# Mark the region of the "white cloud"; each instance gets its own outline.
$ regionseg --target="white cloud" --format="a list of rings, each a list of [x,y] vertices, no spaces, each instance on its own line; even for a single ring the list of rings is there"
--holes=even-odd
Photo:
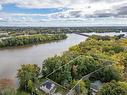
[[[116,19],[118,18],[127,18],[127,14],[121,15],[120,16],[120,12],[118,14],[118,9],[123,6],[127,6],[127,0],[0,0],[0,6],[0,10],[2,10],[2,6],[1,5],[6,4],[14,4],[18,7],[31,9],[36,8],[36,9],[45,8],[56,8],[60,9],[63,8],[68,9],[61,12],[46,14],[37,14],[15,13],[8,13],[0,12],[0,17],[2,21],[7,22],[18,22],[22,23],[24,22],[28,24],[28,22],[45,22],[54,21],[54,23],[57,19],[57,21],[61,21],[65,23],[65,22],[70,21],[81,22],[79,21],[85,22],[89,24],[93,22],[93,19],[96,19],[100,17],[106,17],[110,18],[110,20],[113,18],[111,17],[115,17],[117,18],[114,20],[112,20],[115,22],[120,23],[120,21],[123,21],[124,24],[125,20],[119,19]],[[94,22],[94,24],[97,23],[103,23],[104,20],[100,20],[103,21],[101,22],[98,20],[94,20],[99,22]],[[91,18],[90,21],[87,21],[88,18]],[[111,21],[108,20],[110,23]],[[119,10],[120,11],[122,10],[123,9]],[[122,13],[123,14],[124,10]],[[116,20],[118,21],[114,21]],[[106,23],[106,20],[105,21]]]
[[[70,1],[72,0],[1,0],[0,3],[0,4],[4,4],[11,3],[15,4],[19,7],[28,8],[51,8],[66,7],[69,3],[70,5]]]
[[[2,18],[0,18],[0,21],[4,19]]]
[[[26,8],[65,8],[69,9],[61,13],[56,14],[58,15],[66,17],[71,17],[70,13],[78,11],[80,11],[80,16],[89,15],[95,15],[93,14],[97,11],[102,11],[106,10],[106,11],[108,10],[110,12],[115,12],[115,8],[117,8],[123,5],[127,4],[127,0],[0,0],[0,4],[6,4],[10,3],[14,4],[19,7]],[[0,8],[1,10],[1,5]]]
[[[69,8],[80,9],[84,9],[89,6],[93,7],[95,10],[98,9],[100,9],[101,6],[101,9],[109,8],[113,6],[114,5],[122,4],[123,3],[127,3],[127,0],[0,0],[0,4],[14,3],[15,4],[20,7],[27,8],[56,8],[60,7],[58,8],[62,7]]]

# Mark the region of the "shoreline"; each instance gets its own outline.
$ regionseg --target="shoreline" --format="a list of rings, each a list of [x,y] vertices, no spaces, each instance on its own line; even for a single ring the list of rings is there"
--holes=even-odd
[[[19,48],[25,48],[29,47],[27,48],[34,46],[43,44],[55,42],[57,42],[67,39],[65,38],[66,39],[56,40],[55,40],[47,42],[43,42],[32,44],[28,44],[20,46],[9,46],[1,48],[0,46],[0,50],[10,49],[14,49],[15,48],[16,49],[17,48],[21,49]]]
[[[0,79],[0,89],[9,88],[10,87],[14,87],[15,84],[13,79]]]
[[[16,46],[12,46],[0,47],[0,50],[8,49],[17,48],[30,47],[35,45],[36,47],[36,45],[49,43],[56,42],[64,40],[68,38],[67,34],[65,38],[64,38],[59,39],[49,40],[46,41],[33,43],[27,44]]]

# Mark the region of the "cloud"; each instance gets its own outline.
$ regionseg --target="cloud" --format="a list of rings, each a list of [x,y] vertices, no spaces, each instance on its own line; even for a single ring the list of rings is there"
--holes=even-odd
[[[71,8],[84,8],[94,3],[95,4],[94,6],[99,3],[99,4],[103,4],[102,3],[106,5],[107,6],[113,4],[119,4],[127,2],[126,0],[0,0],[0,4],[8,4],[10,3],[15,4],[19,7],[28,8],[64,8],[62,7]],[[102,7],[101,5],[102,10],[104,7],[104,6]]]
[[[4,20],[2,19],[4,18],[0,18],[0,21]]]
[[[1,4],[8,4],[9,3],[16,4],[16,6],[26,8],[59,8],[57,7],[61,8],[59,7],[64,7],[68,5],[69,4],[71,0],[1,0],[0,3]]]
[[[124,0],[89,0],[89,2],[104,2],[111,3],[115,2],[126,1]]]
[[[111,21],[114,21],[114,22],[120,23],[120,20],[122,21],[125,22],[125,19],[124,18],[127,18],[127,0],[0,0],[0,10],[2,10],[2,8],[4,4],[12,4],[15,5],[17,8],[23,8],[23,9],[43,9],[43,8],[57,8],[57,9],[64,9],[63,10],[55,13],[42,14],[41,13],[35,14],[35,13],[7,13],[8,12],[0,11],[0,18],[1,18],[0,21],[11,23],[10,22],[20,22],[22,25],[24,23],[28,24],[30,21],[31,23],[40,22],[40,23],[45,22],[50,22],[50,21],[53,22],[54,21],[64,22],[64,23],[69,21],[73,22],[74,21],[79,23],[80,22],[85,22],[90,24],[91,23],[104,23],[104,20],[106,23],[111,23]],[[106,19],[110,18],[110,20],[108,20],[108,22],[106,22],[107,20],[105,20]],[[96,22],[93,21],[93,19],[97,19]],[[111,20],[112,19],[115,18],[115,20]],[[104,18],[104,19],[101,19],[101,18]],[[122,19],[119,19],[119,18],[122,18]],[[124,19],[123,21],[122,19]],[[89,22],[88,20],[90,20]],[[116,19],[117,21],[115,21]]]
[[[14,4],[18,7],[31,9],[35,9],[36,7],[36,9],[40,8],[38,9],[45,8],[59,8],[57,9],[63,8],[67,9],[66,12],[63,13],[60,13],[60,16],[66,17],[68,15],[71,15],[67,17],[73,16],[71,17],[79,17],[83,15],[95,15],[93,14],[97,12],[96,11],[112,10],[113,10],[118,7],[127,3],[127,0],[0,0],[0,5],[9,4]],[[78,12],[77,14],[74,12]],[[65,15],[65,13],[67,13],[67,15]],[[70,12],[67,11],[69,10]],[[0,8],[1,10],[1,6]]]
[[[127,0],[114,0],[116,1],[112,0],[77,0],[79,1],[75,0],[0,0],[0,4],[14,4],[18,7],[27,8],[40,8],[38,9],[43,8],[65,8],[67,9],[66,12],[60,12],[55,16],[60,16],[61,18],[64,17],[62,18],[70,17],[68,18],[73,17],[77,18],[80,17],[86,17],[90,16],[91,18],[91,15],[98,15],[102,16],[107,17],[109,14],[109,16],[113,14],[114,15],[114,12],[111,10],[113,10],[117,7],[126,3],[127,3]],[[111,12],[109,13],[96,13],[97,11],[101,11],[105,12],[103,11],[108,10]],[[118,9],[121,11],[123,10]],[[112,11],[113,13],[111,13]],[[120,11],[119,13],[121,13]]]
[[[122,16],[126,15],[127,17],[127,5],[125,6],[123,6],[117,9],[118,13],[117,15],[124,15]]]

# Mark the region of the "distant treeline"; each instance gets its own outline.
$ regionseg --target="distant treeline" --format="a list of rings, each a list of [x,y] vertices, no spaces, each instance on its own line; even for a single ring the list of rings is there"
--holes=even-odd
[[[0,48],[8,47],[15,46],[21,46],[31,44],[43,43],[48,42],[59,40],[61,40],[66,38],[68,37],[64,34],[42,34],[44,35],[40,34],[35,34],[37,35],[33,35],[19,36],[15,36],[6,38],[0,39]]]
[[[0,27],[0,33],[3,32],[5,32],[10,33],[15,35],[15,33],[20,35],[21,34],[35,34],[50,33],[70,33],[81,32],[79,33],[84,32],[88,32],[86,33],[95,32],[99,33],[110,32],[120,32],[122,30],[123,32],[127,32],[127,27],[125,26],[120,26],[122,27],[118,26],[120,27]]]

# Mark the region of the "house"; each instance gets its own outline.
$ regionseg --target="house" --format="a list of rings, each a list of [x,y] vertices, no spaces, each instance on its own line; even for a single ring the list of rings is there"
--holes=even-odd
[[[46,81],[40,86],[40,90],[44,91],[46,94],[53,94],[55,92],[56,88],[55,84],[48,80]]]
[[[102,86],[102,82],[98,80],[99,81],[96,81],[90,84],[90,88],[91,92],[92,95],[96,95],[98,91],[101,87]]]

